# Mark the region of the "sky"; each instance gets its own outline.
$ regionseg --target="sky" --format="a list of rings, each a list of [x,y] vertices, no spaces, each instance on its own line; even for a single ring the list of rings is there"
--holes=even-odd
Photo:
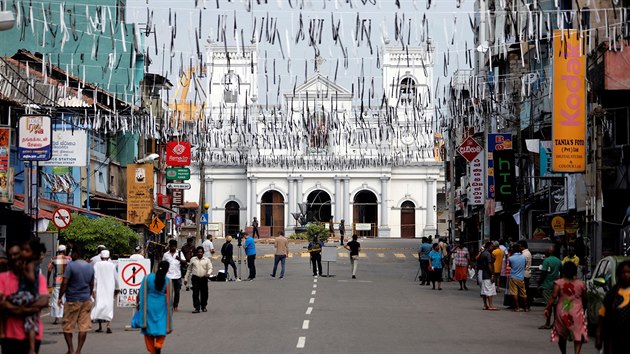
[[[226,45],[257,44],[259,52],[259,103],[276,104],[278,88],[281,97],[315,73],[313,60],[317,52],[325,61],[319,70],[322,74],[355,93],[355,103],[361,98],[356,94],[361,84],[366,86],[364,100],[368,100],[368,92],[372,92],[372,104],[378,105],[382,96],[381,81],[383,47],[417,46],[430,37],[435,50],[434,60],[435,66],[433,87],[441,93],[455,70],[471,68],[465,59],[465,50],[474,48],[469,16],[474,19],[472,0],[233,0],[176,0],[127,0],[127,22],[140,23],[146,50],[152,62],[148,72],[166,75],[175,85],[182,70],[197,62],[200,51],[204,54],[208,40]],[[151,29],[146,36],[146,28]]]

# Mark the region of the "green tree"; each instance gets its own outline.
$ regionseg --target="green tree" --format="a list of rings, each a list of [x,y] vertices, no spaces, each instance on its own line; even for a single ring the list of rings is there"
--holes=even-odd
[[[325,243],[326,243],[328,238],[329,238],[330,234],[329,230],[325,227],[325,224],[312,223],[307,226],[306,231],[307,236],[309,241],[313,240],[314,235],[318,235],[319,240]]]
[[[60,230],[59,235],[62,242],[72,241],[83,247],[87,255],[91,254],[95,254],[98,245],[104,245],[111,253],[120,255],[133,253],[134,248],[138,243],[140,236],[133,230],[123,223],[113,218],[106,217],[95,219],[79,214],[73,214],[71,223],[67,228]]]

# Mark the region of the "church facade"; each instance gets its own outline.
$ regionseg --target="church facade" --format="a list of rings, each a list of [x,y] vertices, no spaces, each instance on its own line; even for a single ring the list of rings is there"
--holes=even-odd
[[[315,59],[315,73],[304,82],[295,85],[290,92],[274,92],[281,104],[271,106],[260,96],[257,47],[209,47],[208,53],[205,113],[197,128],[205,132],[192,141],[204,163],[192,167],[191,189],[185,192],[185,200],[209,204],[208,217],[217,235],[228,234],[251,225],[253,218],[257,218],[265,235],[275,235],[282,230],[289,236],[299,224],[295,217],[301,210],[314,220],[327,223],[332,221],[337,231],[339,221],[344,220],[347,238],[354,233],[361,236],[410,238],[447,233],[446,221],[440,218],[444,203],[444,165],[441,160],[442,152],[431,96],[433,68],[431,44],[408,50],[384,49],[382,69],[382,98],[378,107],[367,107],[356,103],[369,89],[358,84],[350,91],[319,72],[320,60]],[[200,181],[202,165],[204,169],[204,182]],[[204,190],[200,199],[201,182]]]

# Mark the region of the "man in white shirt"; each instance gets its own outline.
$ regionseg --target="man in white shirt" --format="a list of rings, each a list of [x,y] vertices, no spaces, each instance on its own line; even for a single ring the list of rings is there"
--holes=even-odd
[[[200,246],[196,248],[196,257],[192,257],[188,265],[184,283],[187,286],[189,282],[191,282],[193,291],[192,293],[193,297],[193,303],[194,309],[193,313],[199,313],[200,311],[207,312],[208,292],[208,279],[212,272],[212,265],[209,258],[204,257],[204,247]]]
[[[206,240],[202,243],[203,251],[204,249],[204,257],[210,259],[215,252],[215,248],[214,248],[211,235],[208,235]]]
[[[141,252],[142,248],[140,246],[136,246],[135,249],[135,253],[129,257],[129,259],[134,260],[142,260],[146,258],[141,254]]]
[[[98,247],[97,245],[97,254],[90,259],[90,264],[93,265],[96,263],[101,261],[101,252],[107,248],[103,245],[99,245]]]
[[[186,263],[184,254],[179,250],[177,248],[177,240],[173,239],[169,241],[169,249],[163,256],[163,260],[169,262],[170,265],[166,277],[172,280],[174,290],[173,309],[175,311],[177,311],[180,296],[180,292],[182,285],[182,278],[181,265],[183,261],[184,265]]]

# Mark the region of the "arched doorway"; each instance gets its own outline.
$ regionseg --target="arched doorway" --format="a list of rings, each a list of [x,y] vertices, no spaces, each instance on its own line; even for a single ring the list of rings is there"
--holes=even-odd
[[[376,195],[372,192],[368,190],[362,190],[356,194],[354,198],[353,219],[355,225],[354,229],[356,234],[361,237],[377,237],[378,204]],[[370,224],[370,230],[360,230],[361,226],[367,226],[364,224]],[[361,224],[357,229],[357,224]]]
[[[415,227],[416,229],[415,220],[415,204],[410,201],[404,201],[401,206],[401,238],[415,238]]]
[[[330,195],[326,192],[322,190],[314,190],[308,195],[307,200],[307,211],[308,215],[311,216],[313,221],[328,222],[331,217],[331,199]]]
[[[225,235],[232,235],[239,231],[240,227],[240,205],[235,201],[231,201],[225,204],[225,217],[224,221],[225,227]]]
[[[260,226],[270,228],[270,235],[276,235],[280,231],[284,231],[284,197],[277,191],[271,190],[264,193],[261,199],[261,207]]]

